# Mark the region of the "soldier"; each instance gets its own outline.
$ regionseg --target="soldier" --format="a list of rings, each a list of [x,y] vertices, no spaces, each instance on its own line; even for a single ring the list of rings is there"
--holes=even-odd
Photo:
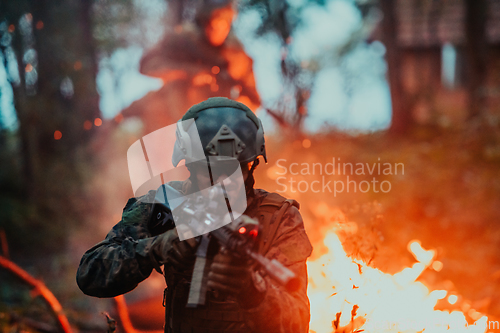
[[[241,103],[226,98],[218,97],[209,99],[190,108],[181,120],[194,119],[206,156],[228,156],[237,158],[241,166],[244,182],[247,204],[244,214],[257,220],[260,225],[258,251],[268,259],[276,259],[296,274],[300,280],[300,287],[294,292],[287,291],[268,276],[262,274],[253,266],[220,249],[208,255],[207,295],[205,305],[192,308],[186,307],[197,245],[195,238],[180,241],[176,228],[165,230],[152,216],[154,190],[142,197],[129,199],[124,209],[121,221],[112,228],[106,239],[93,247],[84,254],[77,273],[77,283],[85,294],[98,297],[111,297],[130,292],[155,269],[160,272],[162,266],[167,286],[164,296],[166,311],[165,332],[173,333],[190,332],[256,332],[307,333],[310,318],[308,297],[306,293],[307,283],[306,260],[313,250],[305,231],[297,202],[260,189],[254,189],[253,171],[259,162],[259,156],[266,157],[262,124],[250,109]],[[191,176],[186,181],[168,183],[180,193],[189,194],[210,186],[212,181],[196,169],[196,163],[187,164]],[[175,166],[182,159],[190,159],[178,148],[183,145],[178,136],[172,160]],[[229,127],[231,149],[222,148],[219,132]],[[229,176],[212,174],[214,184]],[[171,219],[171,211],[167,209],[166,212]]]

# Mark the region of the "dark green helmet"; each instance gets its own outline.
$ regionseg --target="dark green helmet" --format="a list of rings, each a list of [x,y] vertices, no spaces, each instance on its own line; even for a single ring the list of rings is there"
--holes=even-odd
[[[177,166],[180,161],[184,159],[187,164],[198,159],[202,152],[197,152],[198,140],[200,140],[204,155],[208,157],[226,156],[235,158],[242,164],[251,162],[262,156],[267,163],[263,126],[261,122],[249,108],[242,103],[222,97],[214,97],[202,102],[191,107],[177,124],[176,141],[172,158],[173,165]]]

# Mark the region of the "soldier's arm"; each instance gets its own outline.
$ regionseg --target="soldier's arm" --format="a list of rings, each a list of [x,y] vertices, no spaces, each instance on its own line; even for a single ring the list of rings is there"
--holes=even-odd
[[[246,320],[248,324],[254,331],[283,333],[288,332],[307,333],[310,316],[310,306],[307,294],[307,279],[306,260],[310,256],[312,248],[304,229],[302,218],[297,208],[290,206],[284,216],[272,245],[265,257],[272,259],[276,259],[295,272],[301,281],[300,287],[297,291],[289,293],[271,279],[266,277],[267,290],[263,300],[259,305],[246,311]]]
[[[130,291],[151,274],[152,269],[158,266],[152,254],[151,246],[156,237],[151,237],[147,227],[147,223],[151,206],[135,199],[130,199],[124,209],[121,221],[113,227],[104,240],[91,248],[82,257],[77,274],[77,283],[81,290],[87,295],[99,297],[113,297]]]

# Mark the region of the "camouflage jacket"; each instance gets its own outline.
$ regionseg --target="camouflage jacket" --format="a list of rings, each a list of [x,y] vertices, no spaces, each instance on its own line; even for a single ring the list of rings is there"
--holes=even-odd
[[[81,290],[87,295],[99,297],[111,297],[126,293],[132,290],[142,281],[147,278],[158,265],[152,254],[151,245],[156,237],[148,229],[148,221],[152,205],[143,202],[151,202],[151,198],[130,198],[123,211],[122,220],[114,226],[103,241],[95,245],[84,254],[77,273],[77,282]],[[272,280],[266,276],[267,289],[264,299],[258,306],[243,311],[243,319],[251,332],[282,333],[307,333],[310,315],[309,302],[306,292],[307,282],[306,259],[310,256],[312,248],[305,231],[301,215],[295,206],[289,206],[285,212],[271,244],[265,256],[270,259],[276,259],[295,272],[302,281],[300,289],[292,293],[285,291]],[[261,190],[254,190],[255,196],[250,197],[246,214],[255,217],[261,203],[268,192]],[[168,284],[170,270],[165,266],[165,277]],[[153,190],[147,196],[154,196]]]

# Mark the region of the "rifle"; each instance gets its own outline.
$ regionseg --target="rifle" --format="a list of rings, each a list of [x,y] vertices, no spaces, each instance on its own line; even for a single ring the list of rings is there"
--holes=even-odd
[[[203,305],[205,301],[206,287],[204,272],[205,270],[208,246],[210,239],[214,239],[232,255],[237,257],[241,260],[248,261],[254,264],[266,274],[283,287],[290,292],[296,291],[300,286],[300,281],[294,272],[289,269],[276,259],[270,260],[258,253],[254,251],[259,229],[259,222],[246,215],[242,215],[236,219],[232,219],[232,214],[229,212],[232,222],[222,226],[205,234],[198,239],[199,244],[197,249],[195,265],[193,271],[187,307],[195,307],[198,305]],[[198,226],[215,225],[224,218],[218,211],[221,211],[213,201],[208,201],[199,197],[196,199],[187,199],[176,211],[176,215],[184,220],[190,228],[196,230]],[[210,196],[212,197],[221,189],[211,188]]]

